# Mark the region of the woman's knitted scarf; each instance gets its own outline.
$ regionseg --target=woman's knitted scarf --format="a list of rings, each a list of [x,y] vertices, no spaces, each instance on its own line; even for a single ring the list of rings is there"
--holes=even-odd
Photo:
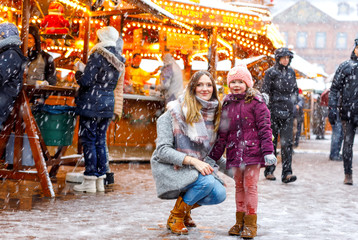
[[[216,134],[214,131],[214,119],[218,104],[217,100],[210,101],[206,101],[197,97],[196,98],[200,103],[202,105],[202,109],[200,111],[200,117],[199,121],[189,125],[186,121],[186,117],[188,110],[187,106],[184,103],[184,98],[182,94],[176,101],[169,102],[167,105],[168,110],[172,116],[172,120],[174,140],[174,146],[176,150],[186,153],[190,156],[203,160],[206,156],[214,143],[216,139]]]

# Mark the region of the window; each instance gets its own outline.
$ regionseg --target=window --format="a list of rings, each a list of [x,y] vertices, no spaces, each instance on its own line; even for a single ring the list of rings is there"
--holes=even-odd
[[[349,13],[349,5],[346,3],[339,3],[338,6],[338,15],[348,15]]]
[[[286,44],[286,48],[289,44],[288,41],[288,32],[283,32],[281,33],[283,37]]]
[[[324,49],[326,46],[326,33],[324,32],[317,32],[316,34],[316,38],[315,47],[318,49]]]
[[[305,32],[298,32],[297,34],[297,38],[296,47],[299,48],[306,48],[307,46],[307,33]]]
[[[347,47],[347,34],[345,33],[339,33],[337,34],[336,47],[338,49],[346,49]]]

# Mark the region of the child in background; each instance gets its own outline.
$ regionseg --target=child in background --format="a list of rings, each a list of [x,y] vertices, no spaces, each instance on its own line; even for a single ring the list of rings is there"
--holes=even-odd
[[[217,139],[209,155],[209,157],[216,161],[220,159],[225,150],[227,159],[226,168],[233,168],[236,192],[236,224],[229,231],[229,235],[237,235],[243,238],[255,238],[257,230],[257,215],[258,196],[257,185],[261,166],[276,165],[277,160],[273,152],[272,134],[270,118],[270,113],[261,95],[257,90],[253,89],[253,82],[252,77],[246,66],[242,64],[231,69],[228,74],[227,79],[227,83],[231,93],[224,98],[220,125]]]

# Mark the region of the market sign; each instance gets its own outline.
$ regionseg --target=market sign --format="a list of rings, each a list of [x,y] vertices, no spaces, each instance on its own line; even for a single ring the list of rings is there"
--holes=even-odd
[[[200,36],[195,35],[181,34],[177,33],[167,32],[167,39],[166,46],[168,49],[186,51],[196,51],[200,50]]]
[[[208,26],[216,26],[238,28],[256,32],[263,31],[264,24],[259,16],[251,15],[244,13],[237,12],[210,8],[197,5],[193,5],[171,2],[173,1],[154,1],[162,8],[176,16],[176,19],[184,22],[197,25]]]

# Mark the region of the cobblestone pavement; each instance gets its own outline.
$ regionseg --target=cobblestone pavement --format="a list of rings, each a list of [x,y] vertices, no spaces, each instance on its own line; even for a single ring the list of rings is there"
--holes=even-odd
[[[1,239],[143,239],[176,239],[180,240],[193,239],[240,239],[240,238],[226,235],[228,230],[234,223],[235,213],[234,184],[232,179],[222,175],[227,184],[227,199],[221,204],[213,206],[204,206],[194,210],[192,216],[198,227],[190,230],[188,235],[179,236],[171,234],[165,226],[168,215],[174,204],[174,200],[161,200],[156,197],[156,192],[149,163],[128,163],[124,164],[112,164],[111,168],[115,175],[115,184],[107,189],[105,193],[83,194],[72,192],[73,184],[63,182],[66,171],[72,171],[72,167],[61,167],[57,182],[53,184],[58,197],[52,199],[41,197],[41,190],[38,184],[24,181],[20,183],[7,180],[0,184],[0,216]],[[357,185],[349,186],[343,184],[343,163],[328,160],[330,140],[302,140],[293,157],[293,170],[299,179],[295,183],[284,184],[279,181],[266,181],[263,176],[263,168],[260,175],[259,186],[258,235],[255,239],[262,240],[340,239],[349,240],[358,239],[357,227],[358,223],[358,208]],[[354,152],[354,173],[358,166],[358,152]],[[275,174],[279,180],[282,164],[278,164]],[[358,184],[358,180],[354,174],[354,182]],[[20,205],[27,210],[18,210]],[[9,193],[10,190],[18,193]],[[356,143],[354,150],[358,149]],[[75,171],[81,171],[80,167]]]

